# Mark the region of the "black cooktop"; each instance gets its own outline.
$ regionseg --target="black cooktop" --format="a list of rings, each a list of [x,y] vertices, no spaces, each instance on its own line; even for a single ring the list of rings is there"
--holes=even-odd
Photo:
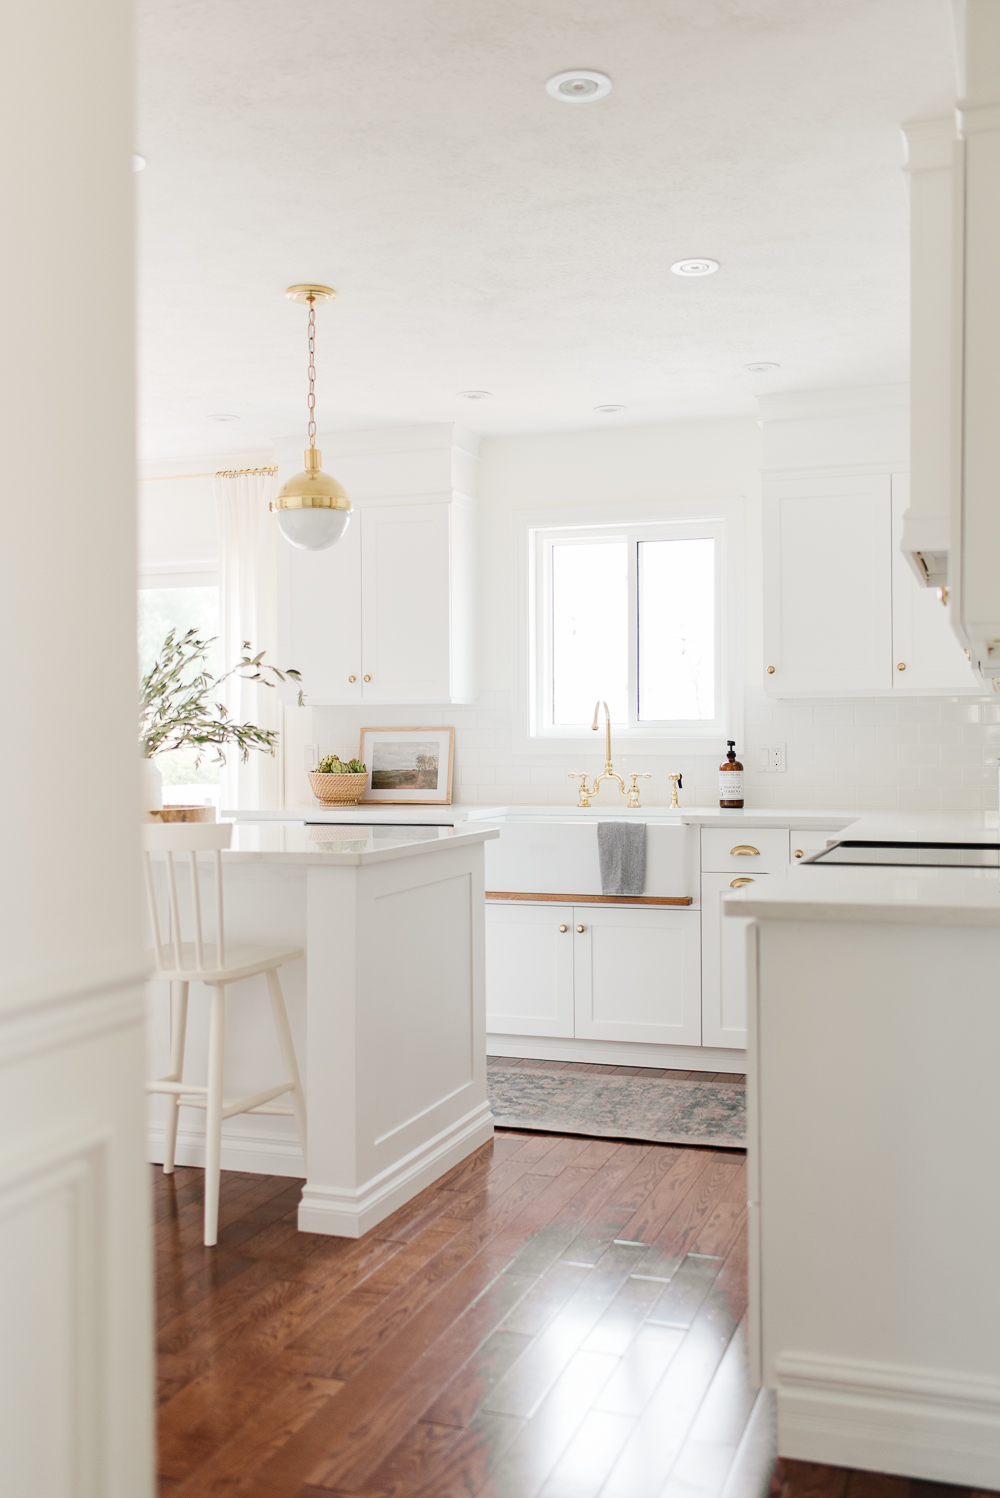
[[[910,867],[944,867],[1000,869],[1000,843],[859,841],[843,840],[807,859],[805,863],[844,866]]]

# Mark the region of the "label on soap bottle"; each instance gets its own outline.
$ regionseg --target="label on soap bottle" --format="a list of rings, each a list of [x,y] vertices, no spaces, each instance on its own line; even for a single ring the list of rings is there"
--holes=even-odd
[[[743,783],[743,770],[719,770],[719,785],[720,801],[729,801],[742,800],[744,796]]]

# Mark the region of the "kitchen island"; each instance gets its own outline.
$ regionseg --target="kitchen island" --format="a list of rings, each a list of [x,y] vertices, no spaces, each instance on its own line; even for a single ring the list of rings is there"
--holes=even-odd
[[[486,1090],[483,844],[498,834],[487,827],[381,825],[317,826],[271,821],[235,825],[231,849],[223,854],[228,939],[303,946],[306,958],[285,965],[281,975],[306,1092],[309,1140],[304,1161],[290,1120],[248,1115],[229,1121],[223,1135],[223,1167],[306,1177],[297,1222],[304,1231],[359,1237],[491,1137],[493,1128]],[[227,1094],[253,1090],[273,1073],[277,1052],[262,978],[231,985],[229,1001],[236,1009],[227,1059]],[[168,1042],[165,985],[153,985],[153,1045],[160,1068]],[[205,1063],[196,1046],[205,1031],[196,1009],[206,991],[193,985],[188,1077]],[[180,1130],[178,1164],[203,1164],[203,1137],[196,1129]],[[162,1159],[162,1128],[153,1117],[151,1159]]]
[[[725,912],[748,921],[750,1289],[752,1360],[757,1378],[777,1390],[779,1451],[783,1456],[989,1489],[1000,1488],[1000,1301],[992,1268],[1000,1251],[1000,1203],[995,1166],[1000,1150],[996,1071],[1000,1047],[1000,884],[997,869],[824,867],[820,863],[725,895]],[[969,818],[866,818],[846,835],[894,840],[997,842],[997,828]]]

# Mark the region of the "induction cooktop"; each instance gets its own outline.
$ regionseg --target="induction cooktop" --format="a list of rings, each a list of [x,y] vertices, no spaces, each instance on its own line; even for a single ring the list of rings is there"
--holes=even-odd
[[[806,859],[805,863],[844,866],[911,867],[1000,868],[1000,844],[957,842],[909,842],[842,840]]]

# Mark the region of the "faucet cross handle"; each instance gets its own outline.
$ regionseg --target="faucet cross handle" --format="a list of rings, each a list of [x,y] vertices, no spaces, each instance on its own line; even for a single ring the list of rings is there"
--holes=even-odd
[[[578,807],[590,807],[590,792],[587,786],[587,776],[586,772],[568,772],[568,778],[579,778],[581,782],[579,799],[577,803]]]
[[[640,808],[639,791],[637,784],[638,778],[652,778],[650,772],[633,772],[630,776],[631,783],[628,794],[628,799],[627,803],[628,807],[636,809]]]

